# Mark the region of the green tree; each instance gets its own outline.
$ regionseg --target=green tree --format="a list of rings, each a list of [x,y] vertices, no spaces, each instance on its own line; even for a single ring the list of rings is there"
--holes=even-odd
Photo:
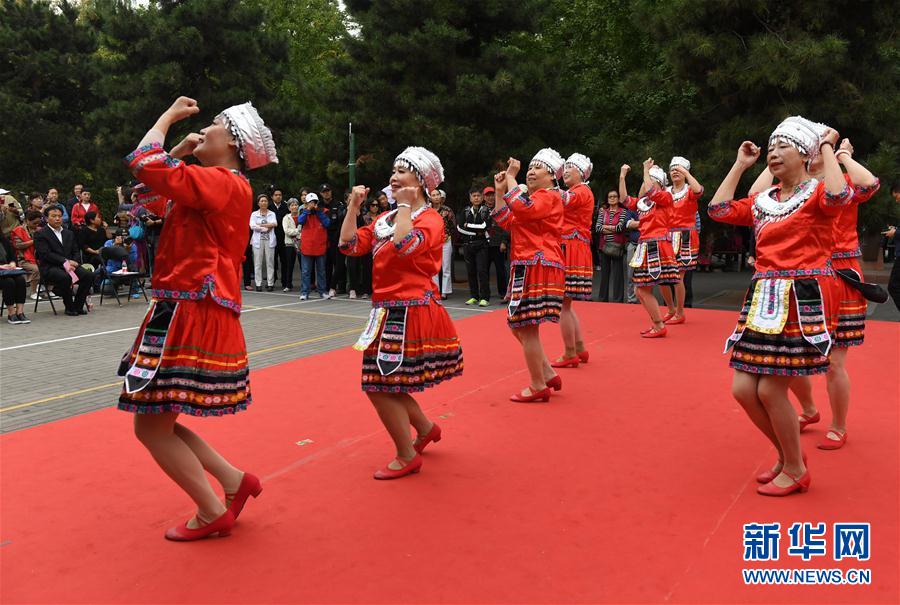
[[[62,196],[75,181],[91,181],[91,169],[96,156],[89,131],[85,129],[84,114],[96,105],[96,100],[91,90],[96,74],[93,58],[97,45],[95,31],[78,20],[77,4],[64,1],[52,2],[45,0],[1,0],[0,5],[0,139],[0,185],[15,191],[58,187]]]
[[[358,135],[358,147],[365,161],[359,168],[358,181],[380,188],[386,183],[393,157],[407,145],[424,145],[438,154],[444,165],[451,199],[459,200],[475,179],[482,185],[498,162],[513,153],[527,158],[541,146],[568,142],[557,121],[569,101],[559,95],[558,65],[541,53],[540,13],[551,5],[545,1],[479,0],[416,2],[412,0],[350,0],[346,4],[359,30],[345,38],[347,55],[334,66],[337,79],[333,100],[335,132],[346,132],[346,122],[352,122]],[[346,169],[340,166],[347,152],[343,145],[332,167],[332,176],[345,178]]]

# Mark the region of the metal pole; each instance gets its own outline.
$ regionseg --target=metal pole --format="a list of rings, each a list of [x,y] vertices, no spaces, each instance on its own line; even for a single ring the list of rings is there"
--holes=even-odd
[[[352,130],[352,123],[349,123],[348,134],[349,132],[349,157],[348,161],[349,183],[349,188],[352,189],[355,185],[355,171],[356,167],[355,158],[355,139]]]

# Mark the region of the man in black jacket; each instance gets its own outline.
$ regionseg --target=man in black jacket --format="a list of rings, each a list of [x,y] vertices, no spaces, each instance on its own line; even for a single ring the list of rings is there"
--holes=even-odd
[[[320,188],[323,210],[330,220],[327,230],[326,269],[326,275],[328,282],[329,295],[333,296],[347,293],[347,257],[338,250],[341,227],[347,211],[347,205],[342,201],[333,199],[331,186],[325,182]]]
[[[470,205],[461,211],[457,220],[457,229],[461,236],[461,242],[467,270],[470,290],[470,299],[466,300],[467,305],[477,304],[481,306],[488,306],[490,297],[489,278],[489,253],[487,233],[491,223],[490,211],[483,203],[483,194],[480,188],[474,187],[469,191]]]
[[[81,257],[75,235],[62,227],[62,210],[57,206],[51,206],[46,211],[47,227],[37,232],[34,237],[35,250],[41,276],[64,301],[67,316],[86,314],[85,301],[90,291],[93,280],[93,274],[81,266],[79,261]],[[74,299],[72,293],[73,281],[66,266],[77,275],[79,287]]]
[[[290,213],[287,203],[283,201],[283,193],[281,189],[276,187],[272,190],[270,210],[275,213],[276,217],[275,238],[276,236],[275,259],[275,272],[276,276],[280,274],[281,284],[284,292],[289,292],[292,281],[292,276],[287,274],[288,263],[285,262],[285,235],[282,221],[285,216]],[[292,247],[291,254],[296,254],[296,251]]]
[[[497,279],[497,290],[501,299],[505,299],[509,276],[509,254],[510,234],[492,220],[487,233],[489,246],[489,271],[493,265]],[[491,213],[495,207],[495,189],[491,187],[486,187],[483,192],[485,201],[485,205]]]

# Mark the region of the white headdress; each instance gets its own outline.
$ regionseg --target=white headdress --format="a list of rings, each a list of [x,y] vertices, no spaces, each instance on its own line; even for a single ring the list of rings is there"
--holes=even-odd
[[[278,163],[274,141],[270,130],[250,102],[233,106],[221,112],[216,118],[226,126],[237,141],[239,154],[244,161],[246,168],[250,170],[258,168],[270,163]]]
[[[661,186],[666,186],[668,182],[666,172],[660,167],[655,165],[650,168],[649,173],[650,177],[655,180],[658,181]]]
[[[546,167],[553,177],[556,179],[562,178],[564,164],[564,160],[560,154],[553,149],[548,147],[538,151],[532,159],[530,163],[538,163]]]
[[[589,157],[579,153],[573,153],[565,162],[565,166],[573,166],[578,169],[582,177],[582,179],[586,181],[591,175],[593,167],[592,163]]]
[[[681,156],[674,156],[670,162],[669,168],[670,170],[675,166],[680,166],[684,167],[689,172],[691,168],[691,162],[685,158]]]
[[[407,148],[395,158],[394,165],[400,164],[414,172],[426,192],[430,192],[445,180],[443,167],[439,159],[435,154],[423,147],[412,146]]]
[[[772,133],[769,139],[769,145],[778,140],[783,140],[787,142],[801,153],[808,156],[810,160],[815,159],[819,152],[819,145],[823,134],[828,127],[823,124],[810,121],[800,116],[791,116],[782,121]]]

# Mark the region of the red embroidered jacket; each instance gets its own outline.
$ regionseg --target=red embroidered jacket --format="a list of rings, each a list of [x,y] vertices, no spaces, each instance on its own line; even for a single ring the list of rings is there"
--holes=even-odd
[[[861,256],[857,228],[859,204],[866,203],[878,190],[881,183],[877,180],[871,187],[855,187],[851,181],[849,175],[845,173],[845,180],[853,192],[852,200],[840,213],[834,221],[833,227],[834,243],[833,257],[838,258],[856,257]]]
[[[564,212],[561,194],[557,189],[541,189],[529,194],[517,187],[503,195],[507,205],[491,213],[494,220],[511,234],[511,265],[533,265],[538,263],[565,269],[560,242],[562,233]]]
[[[247,211],[251,204],[252,191],[248,181],[244,176],[222,167],[207,167],[186,164],[172,157],[156,143],[137,149],[125,158],[131,173],[160,197],[144,205],[148,210],[165,218],[156,254],[152,284],[154,297],[166,300],[199,300],[209,295],[219,304],[239,313],[241,302],[240,275],[243,256],[248,242]]]
[[[580,183],[562,194],[564,213],[561,239],[578,239],[590,245],[591,241],[591,229],[595,202],[593,192],[586,183]]]
[[[640,236],[639,241],[659,240],[667,238],[669,230],[672,226],[672,215],[673,200],[672,195],[664,189],[655,188],[645,194],[644,203],[650,207],[646,210],[641,210],[638,206],[639,199],[628,195],[622,205],[626,208],[637,212],[639,216],[639,228]],[[694,220],[692,214],[692,226]]]
[[[373,306],[409,306],[426,304],[431,299],[440,300],[439,292],[433,279],[440,269],[445,232],[444,221],[437,211],[429,208],[414,218],[412,231],[400,241],[394,242],[390,237],[380,240],[376,237],[374,229],[378,219],[358,229],[353,240],[340,247],[341,252],[350,256],[360,256],[373,252],[372,286],[373,290],[372,298]]]
[[[689,185],[685,184],[687,191],[681,199],[676,201],[673,193],[669,191],[670,195],[672,195],[673,203],[670,213],[670,229],[675,229],[684,230],[688,229],[692,230],[696,230],[696,215],[698,208],[698,201],[702,195],[702,191],[698,194],[693,191]]]

